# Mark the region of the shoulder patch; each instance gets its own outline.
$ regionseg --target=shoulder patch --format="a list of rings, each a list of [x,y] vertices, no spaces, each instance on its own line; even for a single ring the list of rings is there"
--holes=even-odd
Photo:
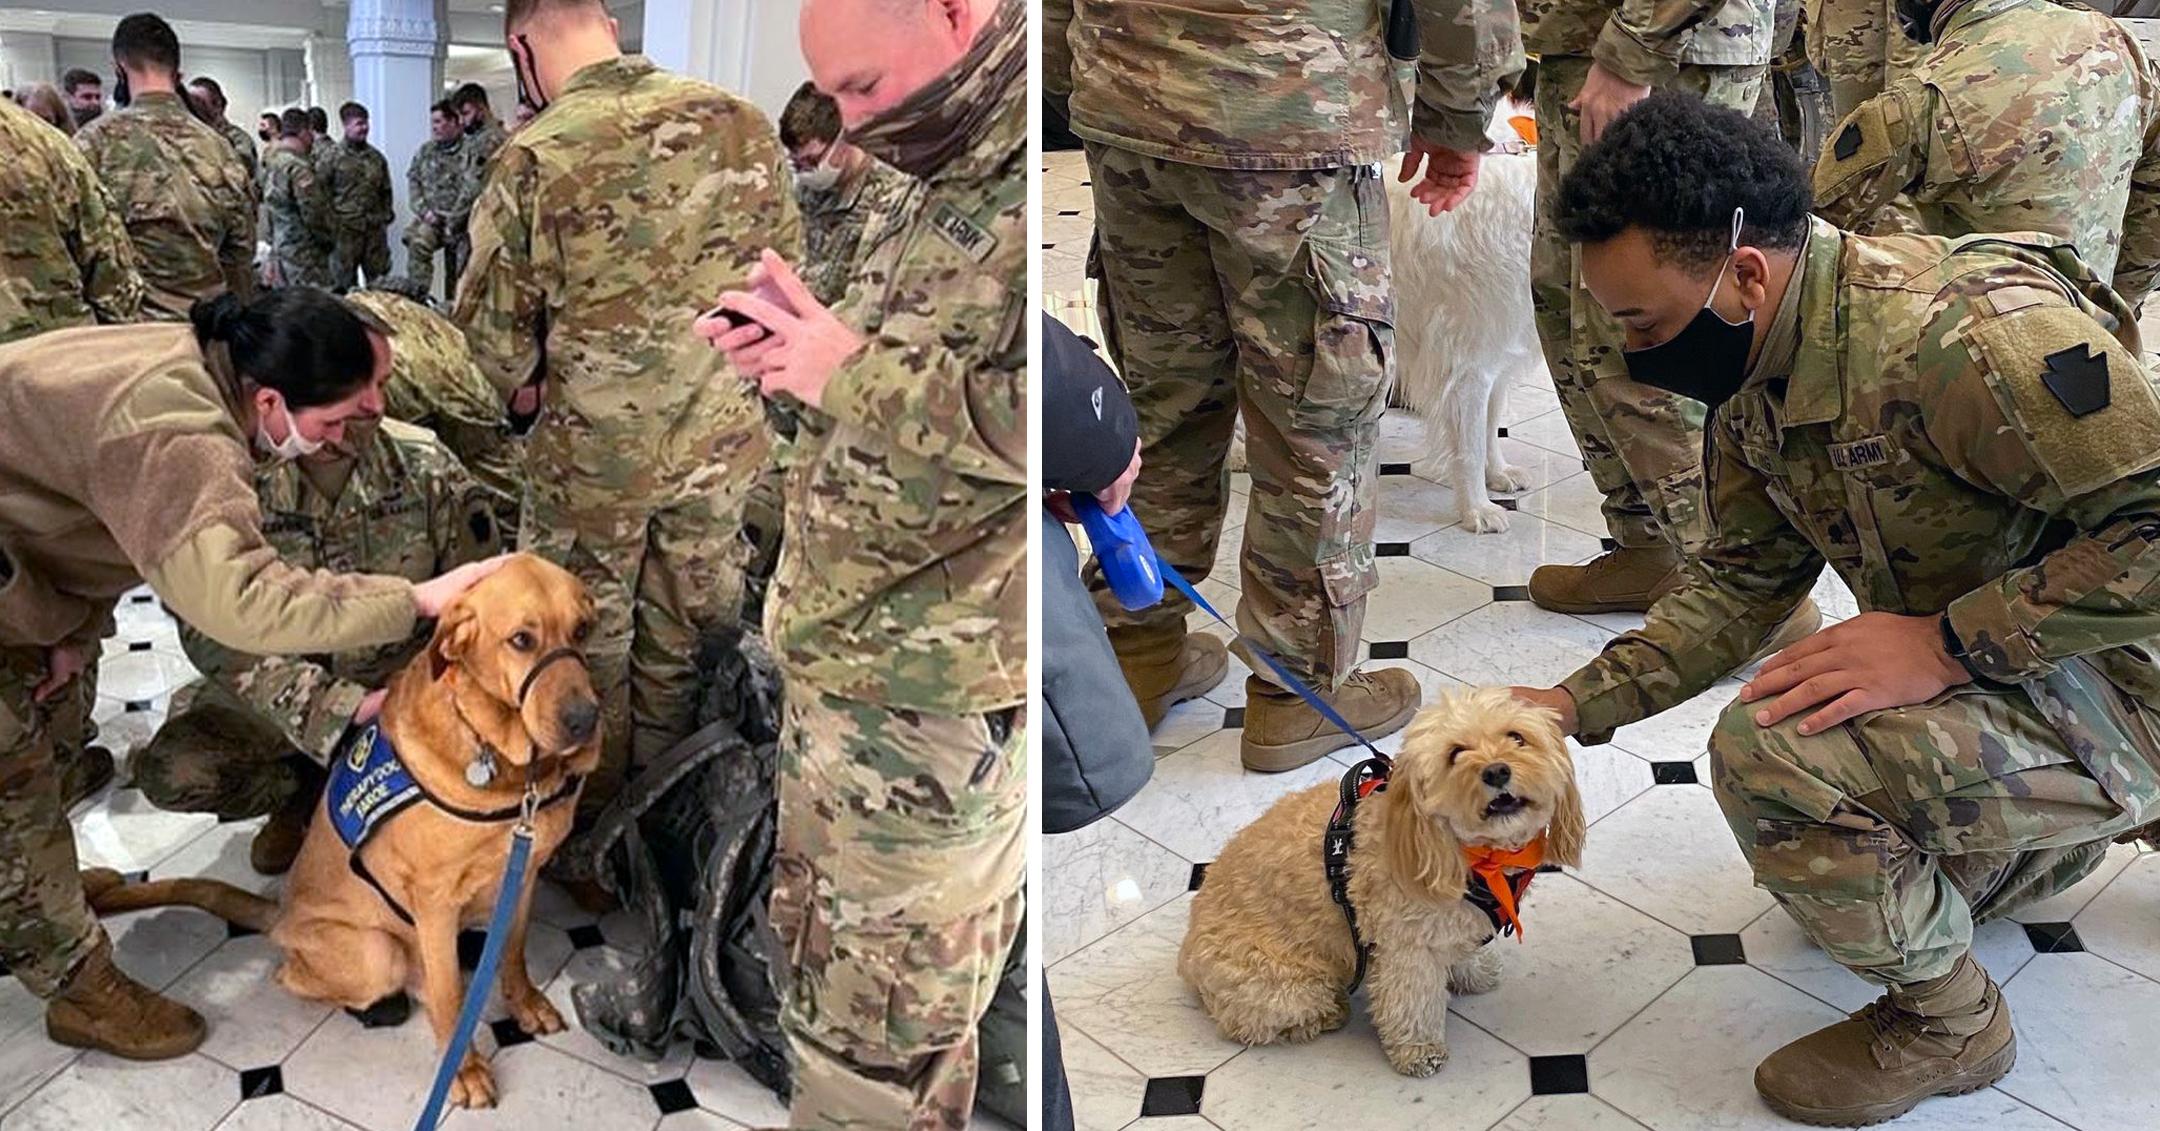
[[[2110,402],[2110,375],[2107,354],[2095,354],[2090,344],[2066,348],[2047,355],[2042,379],[2046,387],[2074,418],[2082,418],[2107,408]]]
[[[1840,471],[1854,471],[1883,465],[1891,461],[1892,453],[1889,441],[1885,436],[1877,435],[1845,443],[1830,444],[1827,449],[1833,467]]]
[[[1841,132],[1834,146],[1834,156],[1841,161],[1848,160],[1858,153],[1862,144],[1862,130],[1857,122],[1849,122]]]
[[[1978,319],[1965,332],[2007,422],[2021,434],[2032,456],[2065,497],[2074,497],[2160,465],[2160,395],[2146,369],[2085,313],[2066,305],[2037,305],[2010,315]]]
[[[930,223],[939,236],[978,264],[986,261],[999,242],[997,237],[963,213],[955,204],[949,201],[939,201],[931,216]]]

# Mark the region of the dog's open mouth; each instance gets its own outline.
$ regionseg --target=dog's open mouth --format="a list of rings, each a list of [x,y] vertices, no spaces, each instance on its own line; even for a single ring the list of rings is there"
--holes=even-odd
[[[1531,802],[1512,794],[1502,792],[1485,806],[1482,812],[1482,817],[1488,820],[1511,815],[1530,807]]]

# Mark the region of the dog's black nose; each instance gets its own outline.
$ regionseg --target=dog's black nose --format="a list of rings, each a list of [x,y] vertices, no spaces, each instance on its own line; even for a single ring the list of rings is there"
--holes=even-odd
[[[1494,788],[1500,788],[1506,786],[1511,779],[1512,774],[1511,767],[1505,763],[1494,763],[1489,765],[1482,771],[1481,778],[1484,783]]]
[[[566,704],[560,709],[559,720],[566,735],[578,744],[583,744],[591,738],[596,730],[600,712],[597,702],[590,700],[583,700]]]

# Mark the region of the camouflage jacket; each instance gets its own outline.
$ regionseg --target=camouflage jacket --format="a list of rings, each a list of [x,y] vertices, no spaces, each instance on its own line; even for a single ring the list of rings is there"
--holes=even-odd
[[[510,136],[498,121],[490,119],[480,129],[461,135],[459,146],[461,155],[466,167],[466,206],[457,211],[470,211],[472,201],[478,194],[485,181],[490,162]]]
[[[1603,742],[1619,727],[1677,705],[1735,671],[1813,587],[1826,560],[1867,610],[1930,618],[1944,614],[1982,676],[2062,703],[2108,685],[2160,709],[2160,664],[2147,649],[2160,631],[2160,389],[2139,361],[2138,332],[2128,308],[2078,260],[2067,243],[2045,236],[1852,236],[1816,220],[1792,286],[1801,287],[1789,363],[1768,358],[1710,424],[1704,485],[1707,543],[1681,587],[1653,606],[1644,629],[1622,636],[1563,684],[1577,701],[1584,742]],[[2111,791],[2138,778],[2151,796],[2153,768],[2103,762],[2092,767]]]
[[[1027,220],[1025,87],[1009,96],[980,140],[925,182],[923,199],[905,224],[862,252],[862,263],[835,314],[865,335],[867,345],[830,379],[818,410],[805,407],[787,472],[781,557],[766,603],[765,632],[786,675],[810,691],[891,707],[958,715],[1011,707],[1025,699],[1027,526],[1025,362]]]
[[[6,98],[0,101],[0,180],[0,344],[60,327],[133,321],[140,317],[144,291],[133,247],[106,192],[82,153],[59,131]]]
[[[2042,231],[2067,238],[2097,275],[2109,279],[2133,308],[2143,299],[2160,267],[2160,88],[2139,42],[2108,16],[2043,0],[1972,0],[1947,5],[1936,14],[1937,42],[1918,68],[1854,111],[1829,137],[1814,175],[1818,212],[1837,226],[1860,231],[1912,228],[1945,237],[1987,232]]]
[[[495,496],[498,516],[514,516],[523,496],[523,453],[507,419],[502,398],[475,366],[463,333],[445,317],[415,301],[387,291],[365,290],[350,293],[346,300],[381,321],[392,332],[392,369],[383,391],[387,415],[433,431],[477,480]]]
[[[380,150],[364,142],[358,144],[342,141],[335,145],[319,167],[324,180],[334,228],[342,232],[363,232],[388,226],[394,216],[391,176],[387,160]]]
[[[312,163],[305,157],[279,146],[275,148],[265,162],[265,200],[271,224],[270,241],[274,258],[283,265],[296,266],[306,272],[325,272],[332,232],[327,192]],[[305,278],[283,280],[287,285],[320,280]]]
[[[243,163],[251,185],[259,185],[260,165],[255,139],[238,126],[228,120],[222,120],[212,127],[228,140]]]
[[[1282,0],[1046,0],[1043,19],[1044,85],[1052,94],[1070,91],[1072,130],[1084,138],[1144,155],[1216,168],[1313,169],[1376,163],[1405,150],[1410,132],[1433,144],[1470,152],[1488,147],[1484,129],[1499,91],[1524,69],[1514,0],[1416,0],[1421,39],[1414,107],[1407,105],[1397,66],[1386,51],[1383,0],[1303,0],[1286,13]]]
[[[461,279],[453,321],[463,326],[480,370],[503,394],[545,376],[542,415],[526,442],[532,482],[563,493],[572,506],[649,506],[702,492],[712,476],[748,477],[753,469],[732,465],[746,439],[759,441],[743,457],[764,463],[764,415],[753,389],[688,328],[721,292],[742,287],[764,246],[796,258],[800,226],[774,127],[754,105],[711,85],[663,71],[641,56],[628,56],[579,69],[544,113],[502,146],[470,218],[471,255]],[[654,202],[651,208],[625,208],[630,200]]]
[[[431,139],[416,150],[408,168],[409,199],[416,219],[431,210],[452,230],[463,228],[467,210],[477,189],[469,182],[470,172],[462,138],[445,145]]]
[[[297,462],[260,464],[253,478],[266,540],[283,561],[303,568],[388,575],[420,583],[458,565],[493,555],[501,549],[488,496],[435,436],[423,429],[386,419],[375,436],[362,442],[336,498],[326,498],[313,476]],[[191,662],[207,677],[256,712],[319,762],[327,758],[364,696],[387,680],[426,639],[425,633],[389,645],[332,654],[258,656],[223,646],[182,622],[180,640]]]
[[[1655,86],[1667,85],[1683,65],[1766,65],[1770,60],[1775,28],[1775,0],[1525,0],[1522,11],[1525,47],[1537,55],[1591,57],[1624,81]]]
[[[920,199],[921,182],[881,161],[871,158],[852,184],[829,192],[799,191],[803,237],[803,280],[817,300],[831,307],[844,295],[863,248],[876,246],[889,231],[905,225]]]
[[[225,138],[196,119],[175,94],[151,91],[137,96],[129,107],[101,115],[75,137],[110,195],[137,252],[139,270],[148,289],[145,314],[184,320],[193,301],[229,290],[244,296],[252,293],[255,240],[255,197],[244,166]]]

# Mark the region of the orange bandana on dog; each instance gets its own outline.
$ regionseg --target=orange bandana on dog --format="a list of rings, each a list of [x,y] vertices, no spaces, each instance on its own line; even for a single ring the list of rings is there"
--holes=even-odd
[[[1464,850],[1466,863],[1475,883],[1482,882],[1497,907],[1498,928],[1505,934],[1510,927],[1519,942],[1527,935],[1518,913],[1518,903],[1544,859],[1546,839],[1542,833],[1521,848],[1511,850],[1488,846],[1466,846]],[[1521,869],[1514,877],[1509,876],[1508,869]]]

